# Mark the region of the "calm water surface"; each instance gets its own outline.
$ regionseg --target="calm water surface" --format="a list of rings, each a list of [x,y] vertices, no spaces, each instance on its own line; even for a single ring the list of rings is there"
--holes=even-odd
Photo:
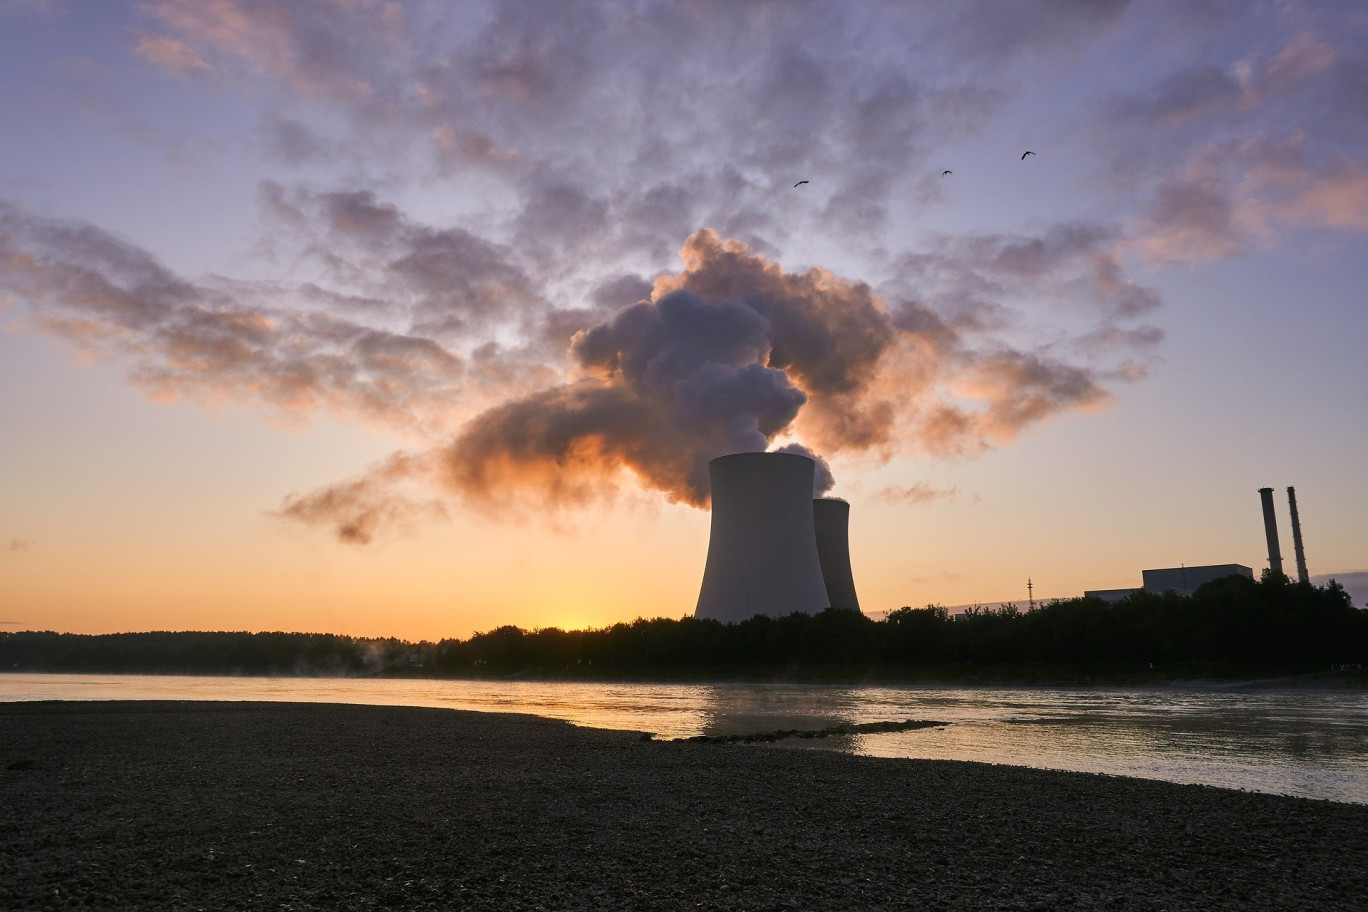
[[[780,746],[825,748],[881,757],[955,759],[1150,778],[1368,804],[1368,692],[1352,691],[1174,689],[950,688],[766,684],[679,684],[84,675],[0,674],[0,701],[151,699],[250,700],[400,705],[534,714],[594,727],[649,731],[666,738],[708,734],[742,734],[792,728],[817,729],[836,724],[921,719],[952,723],[942,728],[885,734],[779,742]]]

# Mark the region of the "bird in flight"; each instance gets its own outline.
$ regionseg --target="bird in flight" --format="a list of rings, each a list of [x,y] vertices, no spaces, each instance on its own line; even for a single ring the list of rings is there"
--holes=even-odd
[[[807,184],[810,182],[807,180],[801,180],[794,184],[794,188],[795,188],[801,185]]]
[[[942,173],[942,177],[953,174],[953,172],[949,170],[944,170]]]
[[[1022,154],[1021,159],[1024,161],[1027,156],[1032,156],[1037,154],[1032,151],[1027,151]]]

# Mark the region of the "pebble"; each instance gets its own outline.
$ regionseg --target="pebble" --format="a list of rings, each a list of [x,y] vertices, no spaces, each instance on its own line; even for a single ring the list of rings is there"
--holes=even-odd
[[[774,747],[642,740],[639,733],[591,730],[543,719],[419,708],[185,702],[9,703],[0,712],[0,909],[498,909],[612,910],[1083,909],[1353,909],[1368,892],[1368,807],[1139,780],[966,763],[872,758]]]

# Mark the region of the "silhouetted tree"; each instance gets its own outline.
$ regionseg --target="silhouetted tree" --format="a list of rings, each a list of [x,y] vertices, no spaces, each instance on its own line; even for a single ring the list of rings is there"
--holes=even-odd
[[[413,673],[408,658],[416,653],[424,667],[438,674],[463,675],[538,669],[546,672],[731,668],[794,668],[828,666],[1043,663],[1052,665],[1197,664],[1296,671],[1336,664],[1368,662],[1368,611],[1356,609],[1344,588],[1333,582],[1322,587],[1292,582],[1283,575],[1266,574],[1259,582],[1238,575],[1210,581],[1190,596],[1140,591],[1112,604],[1091,597],[1053,601],[1023,613],[1010,604],[998,610],[972,609],[953,619],[943,606],[899,607],[878,623],[853,610],[831,609],[814,615],[758,616],[732,625],[706,619],[639,619],[598,630],[522,629],[509,625],[436,644],[318,634],[221,632],[159,632],[90,636],[44,632],[0,633],[0,668],[14,670],[253,674],[326,674]]]

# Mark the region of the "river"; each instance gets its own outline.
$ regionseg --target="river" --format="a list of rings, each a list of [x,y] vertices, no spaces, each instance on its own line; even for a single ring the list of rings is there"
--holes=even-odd
[[[942,727],[889,733],[780,741],[784,747],[832,749],[881,757],[952,759],[1137,777],[1368,804],[1368,692],[1217,687],[1131,689],[857,686],[818,684],[611,683],[402,679],[291,678],[34,674],[0,674],[0,700],[249,700],[398,705],[534,714],[587,726],[652,732],[662,738],[822,728],[842,724],[919,719],[950,723]]]

